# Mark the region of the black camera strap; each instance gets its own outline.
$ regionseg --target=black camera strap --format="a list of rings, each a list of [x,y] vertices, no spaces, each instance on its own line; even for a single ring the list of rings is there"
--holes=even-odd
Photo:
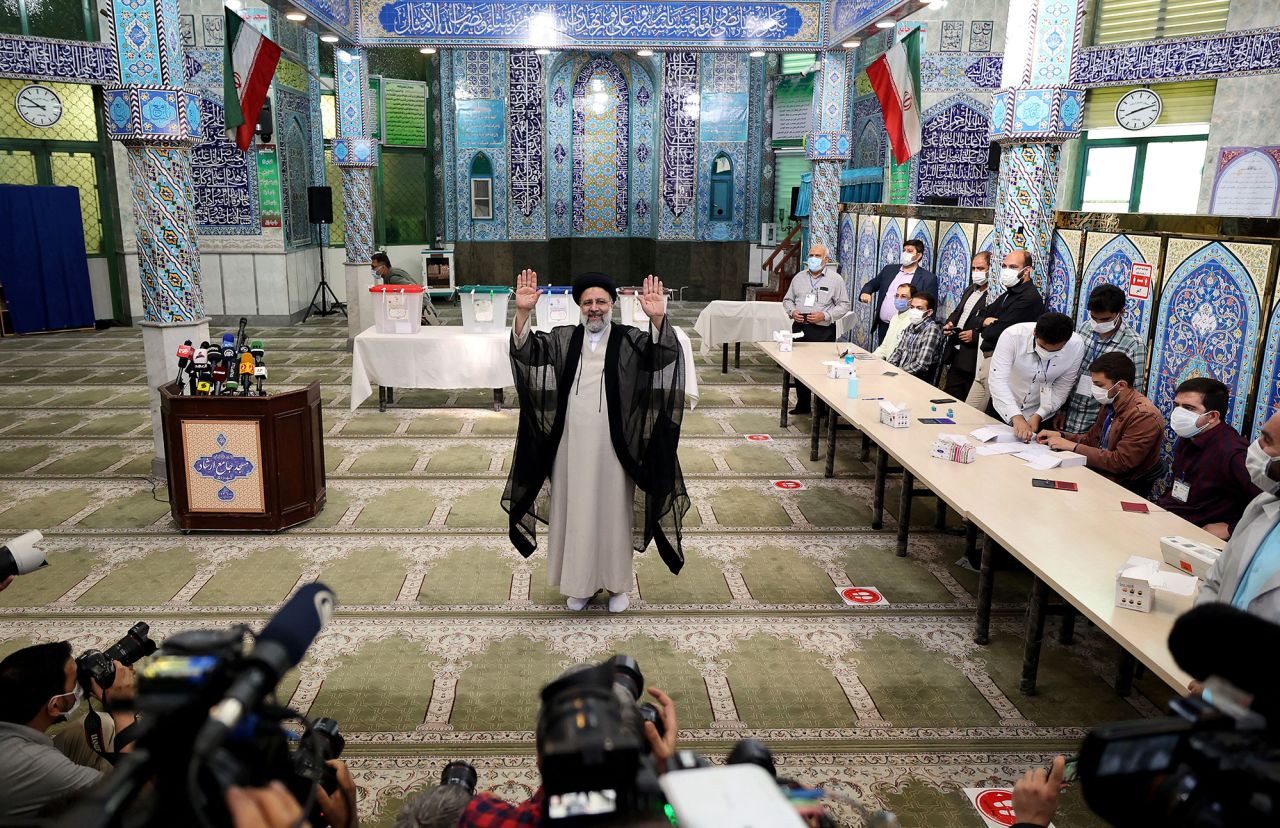
[[[123,730],[117,732],[114,744],[115,750],[109,753],[105,748],[105,741],[100,715],[94,710],[91,699],[87,702],[89,709],[83,720],[83,727],[87,743],[91,749],[108,762],[114,766],[120,758],[120,750],[132,741],[135,734],[136,722]],[[103,712],[109,714],[109,707],[103,699]]]

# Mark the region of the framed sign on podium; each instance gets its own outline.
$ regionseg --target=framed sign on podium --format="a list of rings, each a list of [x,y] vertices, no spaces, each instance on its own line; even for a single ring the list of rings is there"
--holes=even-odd
[[[310,520],[323,508],[326,498],[319,382],[305,388],[265,397],[191,396],[177,394],[174,384],[160,387],[161,415],[172,516],[181,530],[276,531]]]

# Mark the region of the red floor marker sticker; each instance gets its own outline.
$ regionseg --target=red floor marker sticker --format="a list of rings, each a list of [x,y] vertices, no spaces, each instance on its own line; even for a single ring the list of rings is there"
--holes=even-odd
[[[802,481],[796,480],[775,480],[771,483],[776,489],[788,491],[795,491],[808,489]]]
[[[772,441],[772,437],[767,434],[748,434],[744,435],[746,440],[754,442],[759,442]]]
[[[846,605],[851,606],[886,606],[890,604],[878,589],[872,586],[854,586],[852,587],[840,588],[836,590]]]
[[[965,788],[964,792],[989,828],[1004,828],[1016,824],[1016,818],[1013,807],[1012,788]],[[1049,828],[1053,828],[1051,822]]]

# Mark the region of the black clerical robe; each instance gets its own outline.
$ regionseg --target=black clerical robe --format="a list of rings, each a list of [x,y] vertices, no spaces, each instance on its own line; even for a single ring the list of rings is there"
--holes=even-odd
[[[656,333],[621,324],[611,324],[605,353],[604,388],[611,441],[616,456],[635,485],[633,505],[633,548],[640,553],[652,542],[673,574],[682,568],[681,522],[690,505],[677,458],[677,447],[684,406],[684,357],[672,325],[667,319]],[[547,522],[551,474],[564,429],[566,408],[584,346],[585,330],[581,324],[530,333],[521,345],[512,340],[511,359],[520,406],[516,448],[502,503],[509,516],[509,536],[515,548],[527,558],[536,548],[536,521]],[[580,508],[591,510],[591,503],[583,503]]]

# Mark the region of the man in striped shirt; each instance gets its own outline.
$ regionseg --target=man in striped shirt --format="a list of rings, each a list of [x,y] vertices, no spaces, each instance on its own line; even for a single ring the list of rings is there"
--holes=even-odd
[[[1100,284],[1091,291],[1086,303],[1088,318],[1077,326],[1077,332],[1086,346],[1081,363],[1081,373],[1069,397],[1065,412],[1055,419],[1055,430],[1073,433],[1086,433],[1096,421],[1100,405],[1093,397],[1093,379],[1088,367],[1101,355],[1110,352],[1119,352],[1129,357],[1135,367],[1135,380],[1131,388],[1142,393],[1145,388],[1146,344],[1133,329],[1124,323],[1126,296],[1123,290],[1111,284]]]

